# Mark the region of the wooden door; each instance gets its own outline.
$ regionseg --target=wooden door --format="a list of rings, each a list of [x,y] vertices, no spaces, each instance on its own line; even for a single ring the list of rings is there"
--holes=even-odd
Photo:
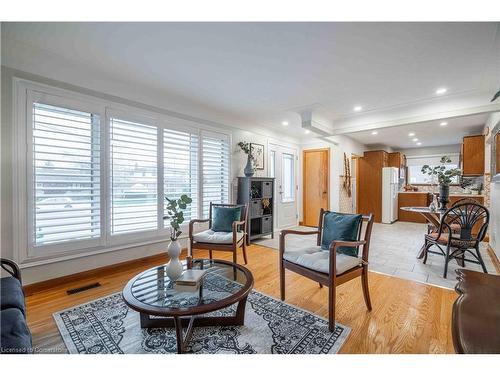
[[[485,155],[484,152],[485,143],[485,139],[484,135],[478,135],[476,136],[467,136],[463,138],[463,143],[462,147],[463,153],[463,176],[476,176],[484,174]]]
[[[305,150],[303,153],[303,225],[308,226],[318,226],[319,213],[321,208],[329,209],[329,149],[316,149],[314,150]]]

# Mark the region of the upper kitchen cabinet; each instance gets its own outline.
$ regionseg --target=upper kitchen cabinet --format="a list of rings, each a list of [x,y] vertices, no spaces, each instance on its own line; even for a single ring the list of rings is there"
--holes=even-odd
[[[399,178],[401,179],[405,179],[406,165],[406,156],[400,152],[393,152],[388,154],[388,166],[390,167],[394,167],[399,169]]]
[[[463,176],[478,176],[484,174],[485,156],[485,139],[484,135],[475,135],[473,136],[467,136],[463,138],[462,151],[462,164]]]

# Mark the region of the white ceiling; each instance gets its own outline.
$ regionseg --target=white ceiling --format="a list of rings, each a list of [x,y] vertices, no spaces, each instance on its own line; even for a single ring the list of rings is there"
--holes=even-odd
[[[383,147],[384,145],[395,149],[402,149],[418,147],[427,147],[458,144],[462,142],[462,138],[467,135],[482,134],[485,123],[489,114],[476,115],[438,120],[408,125],[391,127],[382,129],[377,129],[377,134],[373,135],[371,130],[352,133],[348,134],[349,137],[370,147]],[[422,146],[417,146],[413,138],[417,138]],[[440,122],[447,122],[447,126],[440,126]],[[415,136],[409,136],[409,133],[415,133]]]
[[[299,109],[318,108],[333,120],[353,116],[353,105],[363,105],[363,113],[435,98],[436,87],[448,87],[448,95],[492,89],[498,82],[495,60],[497,23],[6,23],[2,23],[2,39],[34,46],[102,71],[131,83],[164,91],[242,119],[250,124],[281,129],[281,121],[288,120],[291,128],[300,126]]]

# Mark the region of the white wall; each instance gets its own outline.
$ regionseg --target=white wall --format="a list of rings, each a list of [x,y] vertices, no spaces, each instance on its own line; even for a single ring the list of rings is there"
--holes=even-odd
[[[136,87],[124,87],[121,96],[116,96],[116,91],[111,95],[107,92],[76,86],[71,82],[63,82],[2,66],[1,73],[1,163],[1,200],[2,204],[0,249],[2,257],[13,258],[13,236],[14,230],[12,220],[12,170],[17,167],[12,163],[12,133],[13,129],[12,108],[12,80],[14,76],[57,87],[70,90],[123,104],[134,106],[142,109],[154,111],[183,118],[188,118],[199,123],[217,127],[231,134],[233,145],[233,154],[231,162],[231,180],[235,189],[236,177],[243,175],[243,169],[246,163],[245,155],[238,151],[237,142],[242,141],[264,144],[267,159],[267,143],[278,139],[292,147],[298,148],[297,139],[247,125],[247,129],[256,129],[252,131],[237,128],[207,120],[192,117],[190,113],[183,114],[175,113],[166,108],[156,106],[157,98],[156,92],[151,92],[150,97],[155,99],[144,103],[131,100],[128,94],[136,92]],[[167,243],[163,242],[128,248],[101,254],[91,255],[75,259],[61,260],[56,263],[33,265],[23,268],[23,282],[28,284],[121,262],[156,254],[165,251]],[[256,172],[258,177],[267,175],[267,160],[265,170]],[[80,71],[73,71],[78,80],[82,79]],[[199,109],[193,107],[193,113],[199,114]],[[101,88],[106,89],[106,82],[101,82]]]
[[[490,240],[489,244],[499,259],[500,259],[500,181],[490,183],[490,223],[489,230]],[[485,169],[486,174],[491,171],[491,143],[492,139],[491,134],[500,127],[500,112],[497,112],[490,115],[484,127],[489,127],[489,132],[486,138],[486,146]],[[500,153],[500,150],[496,151]]]
[[[329,148],[330,150],[330,206],[330,210],[337,211],[339,210],[339,195],[341,183],[340,175],[343,175],[343,155],[344,151],[349,159],[353,155],[362,156],[364,151],[367,149],[366,146],[346,136],[339,136],[329,137],[330,142],[323,140],[316,140],[306,144],[303,143],[299,157],[300,172],[299,179],[299,196],[302,196],[303,186],[302,173],[303,159],[302,151],[308,149]],[[303,215],[303,210],[302,201],[300,198],[298,207],[299,213],[299,220],[302,221]]]

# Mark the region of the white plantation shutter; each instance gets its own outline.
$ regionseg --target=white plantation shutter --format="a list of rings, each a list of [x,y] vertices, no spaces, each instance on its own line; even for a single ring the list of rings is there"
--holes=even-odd
[[[197,217],[198,203],[198,157],[199,137],[197,132],[189,132],[165,129],[163,131],[163,141],[164,195],[170,199],[178,199],[181,195],[185,194],[192,198],[192,202],[184,212],[184,217],[186,222]],[[166,221],[164,226],[168,226],[168,221]]]
[[[229,140],[228,135],[210,132],[202,132],[202,148],[201,152],[202,162],[202,207],[203,217],[208,217],[210,202],[215,203],[229,203],[229,193],[230,155]]]
[[[32,129],[33,195],[33,224],[32,243],[36,246],[96,238],[101,236],[100,209],[100,120],[98,115],[62,107],[33,102],[32,113]]]
[[[158,229],[157,180],[158,155],[157,150],[157,127],[115,118],[110,118],[110,163],[111,169],[110,174],[111,180],[110,185],[111,205],[111,231],[112,235],[148,230]]]

